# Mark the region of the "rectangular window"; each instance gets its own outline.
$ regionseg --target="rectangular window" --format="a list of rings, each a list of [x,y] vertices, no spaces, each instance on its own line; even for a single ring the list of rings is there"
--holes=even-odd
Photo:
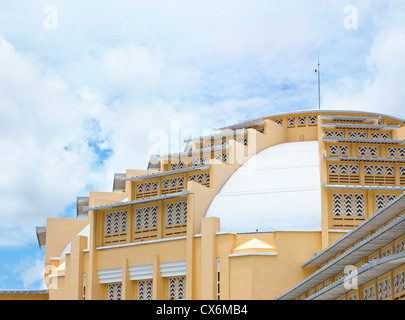
[[[187,201],[179,201],[181,202],[170,203],[166,204],[166,225],[178,224],[187,222]]]
[[[110,283],[112,284],[108,284],[108,300],[121,300],[122,298],[122,283]]]
[[[287,119],[287,123],[288,127],[292,127],[295,126],[295,117],[290,117]]]
[[[152,300],[152,280],[144,280],[142,281],[138,281],[137,288],[137,299],[140,300]]]
[[[183,175],[181,176],[176,176],[171,178],[165,179],[162,182],[162,195],[167,194],[181,192],[184,187],[185,189],[185,176]]]
[[[376,300],[375,291],[375,286],[373,285],[367,288],[363,289],[363,300]]]
[[[383,208],[396,198],[396,195],[390,194],[376,194],[376,210],[379,210]]]
[[[378,300],[381,300],[391,296],[391,278],[388,278],[378,282],[377,286],[378,294]]]
[[[358,225],[365,220],[365,195],[360,193],[332,193],[332,227],[337,228],[352,228]]]
[[[187,233],[187,201],[176,201],[178,202],[167,203],[165,207],[166,207],[165,214],[165,219],[164,234],[163,232],[164,237],[168,237],[179,236],[183,235]]]
[[[126,241],[127,221],[127,211],[119,211],[115,212],[105,213],[105,227],[104,244],[108,244]]]
[[[186,298],[185,277],[170,277],[172,278],[168,278],[168,299],[171,300],[185,300]]]
[[[403,271],[396,274],[394,274],[394,294],[397,294],[402,292],[405,291],[405,280],[404,282],[405,276]]]
[[[298,125],[301,126],[305,126],[306,124],[306,117],[304,116],[299,116],[298,119]]]
[[[309,125],[316,125],[317,123],[317,116],[309,116],[308,119]]]
[[[149,206],[141,208],[135,208],[134,215],[134,232],[132,241],[137,241],[144,240],[153,239],[157,238],[158,214],[158,205],[152,205],[154,206]]]
[[[155,181],[151,181],[143,183],[138,183],[136,186],[136,199],[146,198],[148,197],[157,196],[158,194],[158,182],[156,179]]]

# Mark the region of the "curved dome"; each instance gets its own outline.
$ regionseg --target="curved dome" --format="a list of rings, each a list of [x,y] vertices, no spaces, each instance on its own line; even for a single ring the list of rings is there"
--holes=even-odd
[[[319,147],[317,141],[285,143],[270,147],[258,153],[242,165],[227,181],[215,197],[206,212],[205,217],[220,217],[220,231],[237,232],[296,230],[321,230],[321,197]]]

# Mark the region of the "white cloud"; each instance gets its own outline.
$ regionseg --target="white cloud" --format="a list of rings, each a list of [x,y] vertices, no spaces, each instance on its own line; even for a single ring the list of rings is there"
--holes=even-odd
[[[84,129],[81,122],[89,116],[81,102],[73,94],[68,85],[53,72],[40,63],[34,57],[18,53],[8,41],[1,39],[1,50],[0,101],[1,109],[0,144],[2,151],[0,155],[0,164],[2,168],[0,183],[0,201],[2,208],[0,215],[2,222],[0,235],[0,245],[20,245],[35,239],[35,224],[44,223],[45,216],[54,216],[63,212],[65,206],[74,201],[76,194],[91,182],[89,173],[96,156],[88,146],[87,140],[95,134]],[[103,138],[103,132],[97,134],[95,138]]]
[[[405,93],[403,89],[405,82],[403,75],[405,72],[405,63],[403,58],[405,55],[405,29],[393,29],[380,33],[376,38],[366,58],[367,74],[367,78],[355,76],[339,79],[339,81],[333,89],[325,91],[324,104],[329,108],[345,108],[379,112],[405,118],[403,102],[405,101]]]
[[[26,257],[18,261],[18,264],[11,266],[10,264],[8,267],[11,271],[12,276],[17,278],[18,281],[22,282],[23,288],[44,289],[46,288],[45,284],[43,283],[45,266],[44,267],[43,257],[40,257],[37,253],[37,255]]]

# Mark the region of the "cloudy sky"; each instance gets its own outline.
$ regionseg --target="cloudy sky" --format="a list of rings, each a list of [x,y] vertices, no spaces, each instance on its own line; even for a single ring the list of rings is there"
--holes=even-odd
[[[352,109],[373,111],[405,118],[404,102],[405,98],[405,0],[331,1],[216,0],[163,1],[159,0],[2,0],[1,5],[0,50],[0,181],[0,288],[42,288],[42,276],[44,249],[39,250],[34,227],[46,225],[46,217],[75,217],[75,197],[88,195],[89,190],[112,191],[113,173],[134,169],[146,169],[150,153],[178,152],[184,138],[203,134],[212,129],[246,119],[274,113],[304,109],[316,109],[318,105],[316,68],[319,54],[321,66],[321,104],[323,109]]]

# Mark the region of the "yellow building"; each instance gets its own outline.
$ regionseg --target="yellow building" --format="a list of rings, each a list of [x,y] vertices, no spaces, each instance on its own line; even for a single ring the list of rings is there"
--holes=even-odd
[[[217,134],[188,140],[183,153],[152,156],[146,170],[127,169],[125,174],[115,174],[113,192],[90,192],[89,197],[77,197],[77,219],[47,218],[46,227],[37,229],[39,245],[45,248],[45,279],[50,299],[161,299],[213,300],[248,299],[405,299],[404,275],[405,269],[405,218],[405,134],[404,121],[392,116],[366,112],[309,110],[267,116],[242,122],[219,130]]]

